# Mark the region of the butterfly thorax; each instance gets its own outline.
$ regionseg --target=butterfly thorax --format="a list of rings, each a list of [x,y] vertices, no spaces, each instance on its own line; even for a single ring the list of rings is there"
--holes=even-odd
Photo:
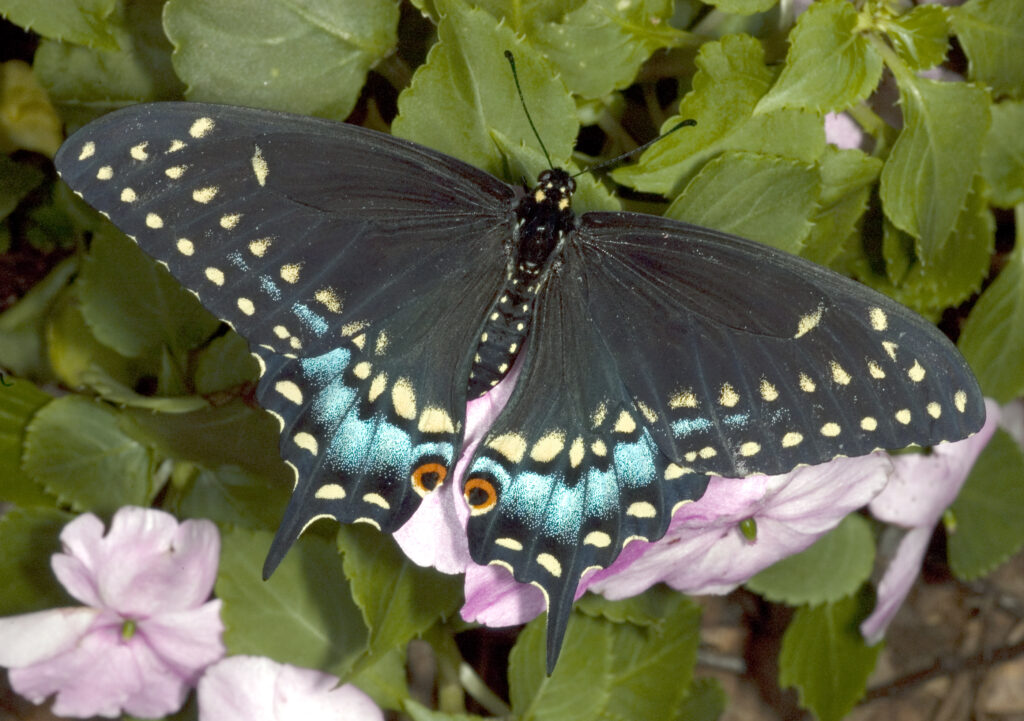
[[[551,258],[565,235],[575,228],[576,218],[571,206],[571,199],[576,183],[563,169],[547,169],[539,175],[537,184],[520,198],[514,209],[517,221],[513,247],[505,282],[483,328],[474,357],[468,385],[469,398],[481,396],[505,377],[522,348],[530,328],[534,301],[542,283]]]

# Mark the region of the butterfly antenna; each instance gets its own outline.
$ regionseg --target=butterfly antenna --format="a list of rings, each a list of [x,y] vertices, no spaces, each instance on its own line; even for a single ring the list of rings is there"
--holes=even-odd
[[[504,54],[510,65],[512,74],[521,104],[529,124],[546,158],[549,168],[553,168],[552,161],[528,110],[520,84],[513,54],[509,50],[505,50]]]
[[[593,173],[597,171],[617,166],[630,157],[643,151],[681,128],[686,127],[696,126],[698,122],[694,119],[688,119],[680,122],[667,131],[639,146],[615,157],[584,169],[573,175],[574,178],[586,173]]]

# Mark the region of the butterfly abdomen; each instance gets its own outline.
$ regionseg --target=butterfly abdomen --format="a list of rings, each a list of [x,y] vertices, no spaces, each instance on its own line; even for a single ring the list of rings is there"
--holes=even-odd
[[[468,396],[472,399],[484,394],[506,376],[522,348],[529,332],[535,298],[547,275],[551,260],[564,237],[575,229],[576,219],[571,207],[571,198],[576,186],[572,178],[564,170],[550,169],[539,174],[537,185],[523,196],[515,206],[516,226],[513,251],[504,285],[488,317],[478,342],[468,384]]]

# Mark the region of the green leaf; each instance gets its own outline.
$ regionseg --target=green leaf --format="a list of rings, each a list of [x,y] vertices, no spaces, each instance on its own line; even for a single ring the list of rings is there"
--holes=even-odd
[[[4,580],[0,594],[0,617],[78,604],[67,593],[52,572],[50,563],[52,554],[62,551],[59,535],[65,525],[73,519],[74,515],[54,509],[14,509],[7,511],[0,519],[0,548],[4,549],[0,557],[0,575]]]
[[[999,428],[976,462],[964,486],[951,508],[956,528],[948,533],[948,549],[950,565],[955,575],[963,581],[974,580],[990,572],[1020,550],[1024,544],[1024,483],[1024,454],[1013,438]]]
[[[248,343],[236,333],[230,332],[214,339],[197,354],[194,378],[196,392],[202,395],[206,395],[235,388],[249,382],[254,382],[258,377],[258,365],[250,353]]]
[[[0,155],[0,219],[5,218],[11,214],[22,200],[33,190],[41,184],[46,177],[40,169],[26,162],[18,162],[6,155]]]
[[[806,550],[782,560],[751,578],[745,586],[772,601],[795,606],[803,605],[814,606],[824,603],[834,603],[853,595],[871,575],[875,552],[872,530],[867,520],[856,514],[850,514],[834,529],[822,537]]]
[[[438,620],[452,616],[461,604],[463,579],[459,576],[448,576],[431,569],[420,568],[406,558],[391,538],[372,529],[352,526],[343,526],[338,533],[338,546],[343,555],[345,574],[351,584],[353,598],[361,610],[370,634],[368,643],[370,656],[379,655],[395,647],[402,647],[429,628]]]
[[[602,98],[615,90],[624,88],[632,84],[640,67],[656,49],[686,44],[690,35],[672,27],[668,22],[673,15],[673,3],[666,0],[642,0],[624,3],[619,0],[586,0],[554,22],[538,22],[526,32],[531,42],[555,66],[570,91],[583,98]],[[531,19],[537,15],[532,13],[527,16]]]
[[[450,713],[439,711],[433,711],[423,706],[412,699],[407,699],[403,705],[405,711],[413,721],[488,721],[485,717],[472,714]]]
[[[815,162],[825,149],[824,127],[819,115],[807,111],[782,109],[775,112],[753,115],[754,107],[771,85],[774,76],[764,61],[764,50],[758,41],[746,35],[730,35],[720,41],[703,44],[695,61],[698,71],[692,81],[693,90],[683,98],[679,115],[666,121],[661,130],[667,131],[685,119],[696,119],[696,127],[682,129],[661,140],[643,153],[638,164],[613,171],[615,181],[641,191],[675,196],[707,161],[726,150],[748,151],[808,163]]]
[[[868,677],[873,670],[882,645],[867,647],[856,626],[864,616],[860,597],[850,597],[835,603],[827,603],[814,608],[802,607],[798,609],[784,635],[779,658],[780,668],[779,684],[784,687],[796,686],[802,707],[811,711],[821,721],[837,721],[847,714],[863,695]]]
[[[958,342],[958,346],[976,374],[985,395],[1005,403],[1024,394],[1024,364],[1020,363],[1024,355],[1024,248],[1020,241],[996,278],[981,295],[967,319]],[[1017,212],[1018,224],[1024,219],[1024,213]],[[1024,227],[1018,225],[1018,234],[1024,234]]]
[[[611,673],[607,705],[595,719],[630,719],[634,721],[661,721],[672,716],[686,696],[692,681],[699,639],[700,607],[686,596],[676,593],[667,598],[662,618],[656,626],[639,627],[631,624],[613,625]]]
[[[796,161],[744,152],[726,152],[706,164],[666,211],[665,216],[749,238],[795,254],[799,251],[803,240],[811,230],[810,217],[815,210],[819,175],[813,167]]]
[[[250,407],[240,400],[220,406],[204,408],[191,413],[173,414],[154,414],[147,411],[129,409],[124,413],[132,419],[140,435],[163,456],[190,461],[209,469],[232,465],[291,487],[294,478],[281,459],[278,449],[279,427],[269,414]]]
[[[365,647],[368,633],[359,610],[352,600],[349,585],[342,572],[341,562],[331,542],[309,533],[295,544],[269,581],[261,581],[263,561],[272,538],[272,533],[234,529],[222,530],[222,552],[215,593],[223,601],[222,618],[225,624],[224,642],[230,654],[248,654],[268,656],[279,662],[323,670],[343,678]]]
[[[640,594],[623,600],[611,601],[600,595],[591,593],[583,595],[576,603],[573,609],[591,616],[603,618],[618,624],[626,623],[642,627],[655,626],[662,622],[669,608],[675,604],[680,597],[679,593],[663,585],[657,585]]]
[[[1024,125],[1024,101],[1006,101],[992,106],[992,123],[983,148],[981,160],[982,172],[990,187],[992,205],[999,207],[1008,208],[1024,202],[1024,133],[1020,132]]]
[[[48,0],[44,2],[37,0],[3,0],[0,4],[0,15],[10,22],[47,38],[109,49],[118,47],[116,38],[110,33],[107,19],[114,11],[118,4],[116,0]]]
[[[104,113],[134,102],[181,99],[183,85],[173,72],[170,55],[171,47],[164,34],[161,20],[162,2],[117,2],[115,13],[106,20],[104,28],[116,41],[111,47],[87,47],[48,40],[42,42],[35,55],[33,68],[71,131]]]
[[[75,396],[67,396],[53,400],[35,413],[26,431],[23,462],[24,470],[62,502],[77,510],[91,510],[102,513],[111,513],[123,505],[149,505],[157,489],[153,489],[153,464],[150,451],[122,429],[123,418],[103,404]]]
[[[94,234],[92,245],[76,284],[82,304],[82,313],[97,339],[128,358],[158,354],[165,346],[181,356],[207,339],[218,327],[219,321],[201,306],[197,298],[182,287],[165,268],[156,264],[121,233],[108,226],[110,230]]]
[[[1017,0],[971,0],[960,6],[950,9],[952,26],[969,60],[969,78],[992,88],[996,96],[1008,95],[1018,99],[1024,98],[1024,18]]]
[[[847,0],[823,0],[812,4],[802,13],[789,37],[790,46],[783,71],[769,93],[758,103],[755,113],[764,113],[784,107],[803,108],[821,113],[843,110],[868,97],[876,88],[881,78],[883,59],[860,30],[857,10]]]
[[[897,227],[918,239],[917,254],[925,266],[931,265],[948,247],[962,241],[952,238],[952,232],[971,188],[971,180],[979,169],[982,146],[990,123],[988,94],[980,88],[962,83],[942,82],[910,76],[897,76],[904,115],[904,125],[881,174],[881,197],[886,215]]]
[[[525,115],[518,107],[518,98],[510,69],[502,53],[507,48],[514,53],[524,95],[537,129],[555,164],[563,164],[570,156],[578,128],[573,101],[547,61],[517,38],[508,27],[495,24],[492,16],[483,10],[467,8],[460,0],[445,0],[437,5],[447,9],[438,26],[439,41],[432,47],[425,63],[418,68],[409,87],[398,98],[399,115],[392,124],[394,134],[426,145],[464,160],[497,175],[508,178],[506,160],[491,136],[491,130],[497,130],[509,141],[534,146],[536,142]],[[446,121],[438,123],[439,112]]]
[[[290,3],[268,3],[257,0],[223,0],[213,3],[202,0],[168,0],[164,13],[164,26],[174,48],[173,67],[188,86],[187,96],[193,100],[252,106],[344,119],[355,105],[369,69],[392,52],[397,41],[398,5],[392,2],[298,0]]]
[[[9,386],[0,386],[0,501],[18,504],[25,507],[55,505],[55,499],[47,495],[21,467],[26,428],[33,414],[52,400],[52,396],[40,390],[31,382],[21,379],[9,379],[4,377]],[[0,543],[0,548],[4,548],[7,554],[6,547]]]
[[[723,715],[729,702],[724,690],[716,679],[705,677],[696,680],[688,690],[687,694],[674,717],[676,721],[715,721]]]
[[[776,0],[711,0],[708,4],[716,7],[723,12],[735,15],[750,15],[767,11],[776,4]]]
[[[879,20],[879,26],[886,31],[900,58],[914,71],[926,70],[944,61],[948,46],[949,27],[947,22],[946,9],[938,5],[919,5],[909,12],[894,18],[886,18]]]
[[[546,613],[529,623],[520,634],[509,657],[509,698],[516,718],[533,721],[592,721],[607,706],[612,675],[611,663],[613,656],[611,624],[573,612],[559,659],[551,676],[546,676],[545,665]]]
[[[47,362],[44,341],[44,329],[54,300],[63,289],[78,267],[78,258],[72,257],[61,262],[41,281],[32,288],[15,304],[0,315],[0,365],[17,375],[41,381],[52,380],[52,373]]]
[[[410,695],[407,680],[406,647],[397,647],[378,656],[351,675],[347,682],[354,684],[370,696],[379,706],[389,709],[401,709]]]
[[[849,149],[841,150],[829,145],[819,162],[819,168],[821,181],[817,208],[811,218],[811,229],[800,255],[825,266],[833,261],[843,249],[847,240],[857,231],[857,224],[866,209],[871,190],[882,168],[882,162],[858,150]]]
[[[289,495],[289,486],[277,480],[247,472],[233,466],[223,466],[212,470],[201,469],[196,472],[187,487],[166,504],[168,509],[180,516],[211,519],[219,523],[229,523],[247,528],[273,530],[279,526]]]

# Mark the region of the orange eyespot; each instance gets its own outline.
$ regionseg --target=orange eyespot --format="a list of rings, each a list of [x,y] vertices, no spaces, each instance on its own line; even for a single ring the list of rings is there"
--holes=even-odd
[[[494,484],[489,480],[478,477],[474,477],[467,480],[464,487],[464,496],[471,509],[471,516],[485,513],[495,506],[497,501],[497,493]]]
[[[443,484],[447,475],[447,470],[444,465],[434,462],[428,462],[422,464],[413,470],[411,477],[414,490],[421,496],[425,496]]]

